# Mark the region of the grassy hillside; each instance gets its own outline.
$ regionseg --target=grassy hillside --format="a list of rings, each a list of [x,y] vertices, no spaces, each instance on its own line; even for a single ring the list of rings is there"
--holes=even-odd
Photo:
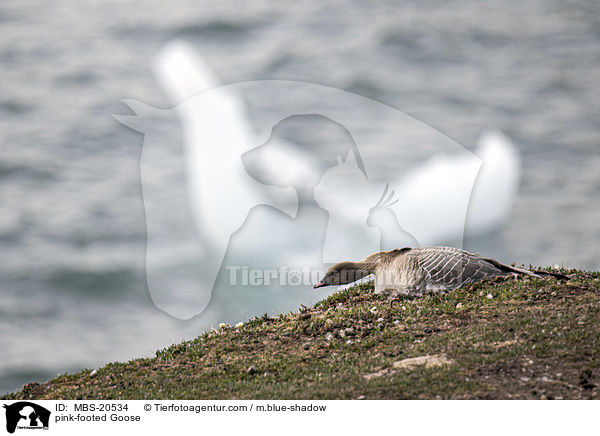
[[[272,318],[266,316],[253,319],[239,327],[225,327],[187,342],[174,345],[157,352],[155,357],[110,364],[95,371],[86,370],[76,374],[66,374],[43,384],[32,383],[3,399],[306,399],[521,398],[561,399],[600,398],[600,273],[562,271],[572,277],[568,281],[525,279],[500,279],[471,285],[446,295],[395,301],[373,294],[371,285],[363,285],[337,293],[309,308]]]

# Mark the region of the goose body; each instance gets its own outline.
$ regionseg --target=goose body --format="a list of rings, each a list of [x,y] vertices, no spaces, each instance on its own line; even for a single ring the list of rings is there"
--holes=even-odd
[[[431,293],[440,293],[447,292],[473,282],[495,277],[521,274],[536,277],[551,273],[536,273],[504,264],[494,259],[486,257],[457,248],[436,246],[420,248],[405,248],[375,253],[358,262],[341,262],[331,267],[323,278],[315,287],[347,284],[373,274],[375,281],[375,293],[384,292],[415,296]]]

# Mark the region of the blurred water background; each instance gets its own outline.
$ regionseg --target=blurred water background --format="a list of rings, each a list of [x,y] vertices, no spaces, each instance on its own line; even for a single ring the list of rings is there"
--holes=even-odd
[[[134,98],[159,107],[170,106],[152,74],[152,60],[165,43],[174,38],[185,39],[201,53],[224,83],[261,79],[284,79],[319,83],[358,93],[405,111],[472,149],[483,129],[497,126],[513,140],[524,157],[522,183],[509,220],[494,233],[481,236],[467,234],[464,246],[508,262],[542,265],[560,264],[591,269],[600,268],[600,5],[595,1],[534,0],[519,3],[454,1],[414,2],[259,2],[252,3],[179,1],[85,1],[63,0],[49,4],[37,1],[11,0],[0,3],[0,350],[0,394],[13,390],[27,382],[46,380],[59,373],[150,354],[174,341],[195,337],[217,319],[197,318],[187,322],[172,318],[152,305],[144,277],[146,230],[139,167],[143,136],[117,123],[110,114],[126,112],[119,99]],[[167,176],[157,183],[171,183]]]

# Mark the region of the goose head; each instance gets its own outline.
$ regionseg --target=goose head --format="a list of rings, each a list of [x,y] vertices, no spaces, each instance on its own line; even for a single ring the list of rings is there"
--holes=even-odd
[[[325,275],[318,283],[314,285],[315,290],[317,288],[334,285],[342,285],[354,282],[371,274],[372,266],[365,262],[349,262],[347,261],[338,263],[329,268]]]

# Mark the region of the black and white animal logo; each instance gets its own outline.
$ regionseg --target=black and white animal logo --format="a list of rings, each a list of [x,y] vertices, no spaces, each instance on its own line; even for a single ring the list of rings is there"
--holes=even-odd
[[[22,429],[48,429],[50,416],[51,412],[45,408],[34,403],[25,401],[21,401],[8,405],[2,405],[6,410],[6,428],[9,433],[14,433],[17,428]]]

